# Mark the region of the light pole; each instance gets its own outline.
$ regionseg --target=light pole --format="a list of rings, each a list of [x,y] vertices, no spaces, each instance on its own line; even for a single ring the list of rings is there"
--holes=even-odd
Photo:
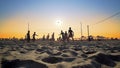
[[[81,42],[82,40],[82,33],[83,35],[82,30],[82,23],[80,21],[81,29]]]
[[[88,35],[89,37],[89,25],[87,25],[87,29]]]

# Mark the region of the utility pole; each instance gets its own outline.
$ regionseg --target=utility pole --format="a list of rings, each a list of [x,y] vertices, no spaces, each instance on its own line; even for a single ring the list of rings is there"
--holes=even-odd
[[[82,40],[82,33],[83,35],[82,30],[82,23],[80,21],[81,27],[81,42]]]
[[[89,39],[89,25],[87,25],[87,29],[88,35],[88,41]]]
[[[28,23],[28,32],[29,30],[29,21]]]

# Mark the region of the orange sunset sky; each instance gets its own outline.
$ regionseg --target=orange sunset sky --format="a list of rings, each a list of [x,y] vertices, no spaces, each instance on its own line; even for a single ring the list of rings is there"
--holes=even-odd
[[[33,32],[36,32],[38,34],[37,38],[42,38],[43,35],[47,35],[49,32],[50,36],[54,31],[56,39],[59,35],[61,30],[66,31],[68,31],[68,28],[71,27],[75,34],[74,38],[80,38],[81,34],[81,29],[80,23],[82,23],[83,35],[86,36],[87,36],[87,25],[89,25],[90,29],[90,35],[96,36],[98,35],[108,37],[114,37],[120,38],[120,3],[119,5],[120,1],[118,0],[68,0],[70,1],[66,0],[0,0],[0,38],[10,38],[15,37],[20,38],[24,38],[27,32],[28,28],[28,21],[30,27],[31,35],[32,37]],[[111,16],[115,14],[115,13],[119,13],[118,14],[110,18],[110,15]],[[110,19],[104,21],[101,20],[107,19],[105,18],[109,18]],[[102,22],[98,23],[100,21],[102,21]]]

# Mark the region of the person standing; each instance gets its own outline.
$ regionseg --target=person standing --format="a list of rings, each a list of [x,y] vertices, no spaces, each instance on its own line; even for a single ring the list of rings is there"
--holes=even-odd
[[[71,37],[74,42],[74,37],[73,39],[74,34],[73,29],[72,31],[71,27],[69,27],[68,34],[68,41]]]
[[[43,35],[42,40],[45,40],[45,35]]]
[[[26,37],[27,42],[29,43],[30,41],[30,32],[29,29]]]
[[[49,32],[46,38],[46,40],[49,40]]]
[[[61,29],[62,40],[64,43],[65,39],[65,34]]]
[[[65,41],[68,41],[68,34],[66,30],[65,33]]]
[[[54,41],[55,41],[54,32],[53,32],[51,40]]]

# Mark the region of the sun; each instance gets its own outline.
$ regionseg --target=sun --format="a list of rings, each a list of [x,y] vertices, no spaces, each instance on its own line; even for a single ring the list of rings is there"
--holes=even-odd
[[[63,22],[60,20],[56,20],[56,24],[57,26],[61,26]]]

